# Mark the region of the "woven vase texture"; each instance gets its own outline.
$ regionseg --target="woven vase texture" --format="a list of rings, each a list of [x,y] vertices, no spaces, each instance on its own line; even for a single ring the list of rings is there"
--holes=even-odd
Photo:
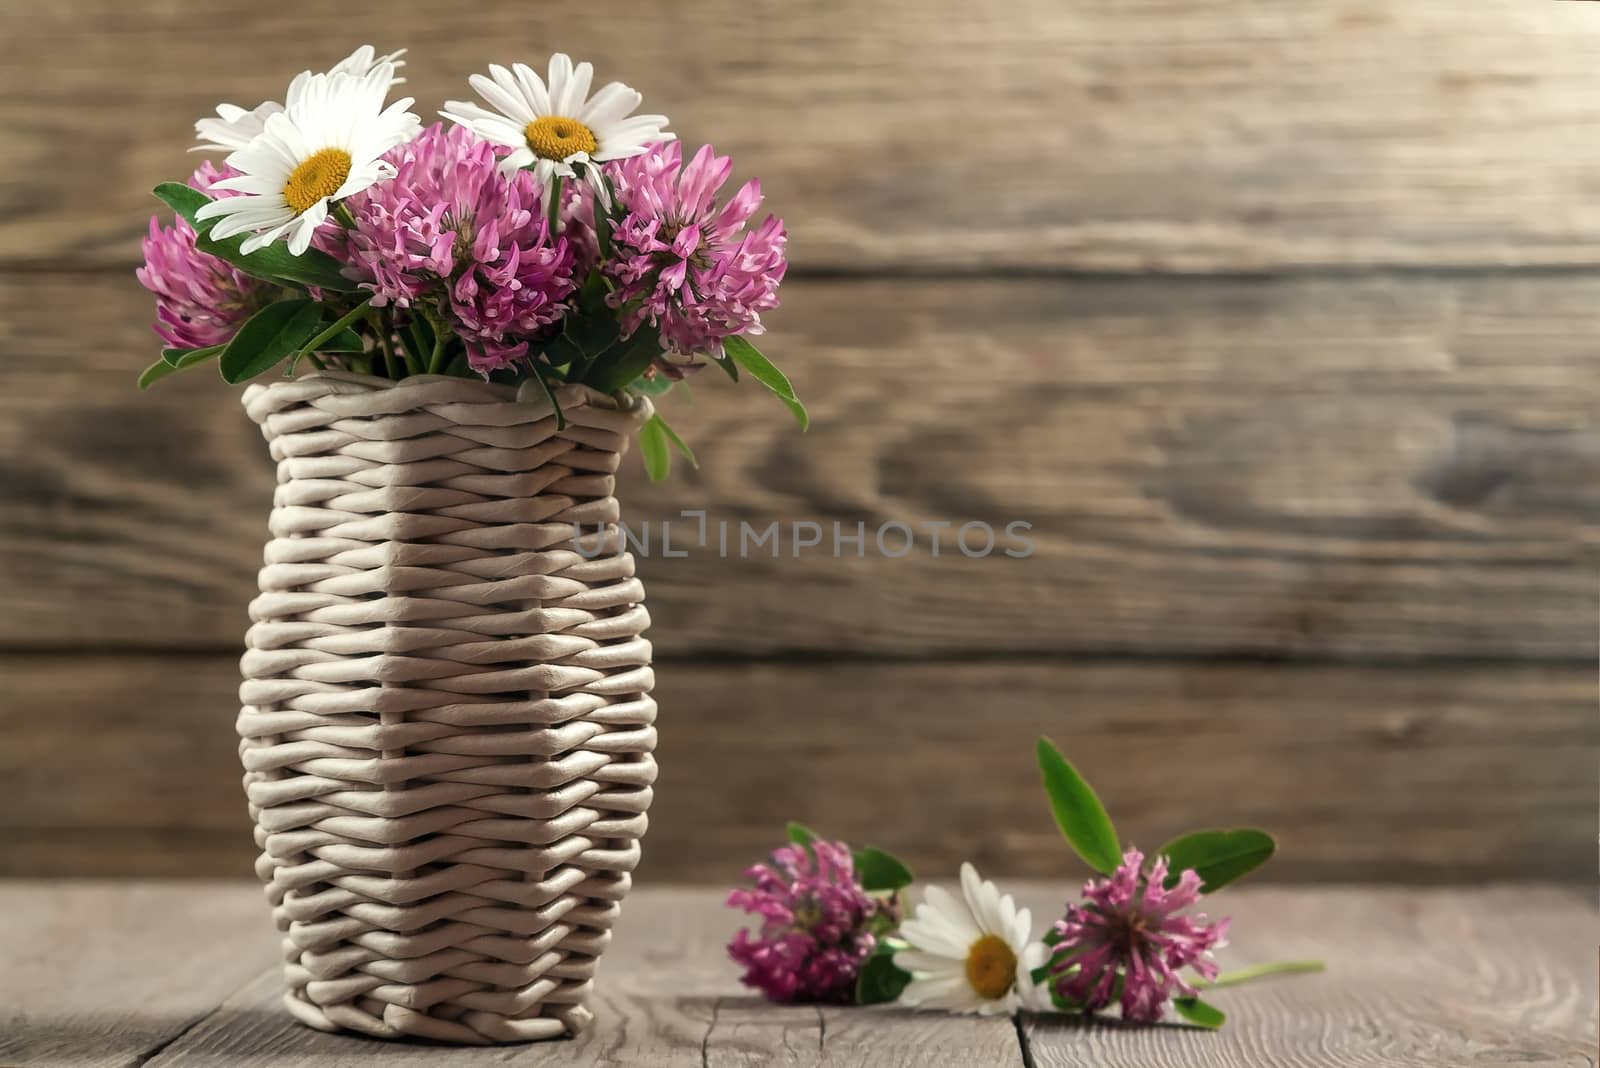
[[[242,669],[240,751],[263,879],[283,939],[288,1009],[316,1028],[476,1044],[544,1039],[577,1032],[591,1019],[585,1004],[638,857],[655,775],[651,655],[642,587],[621,544],[613,479],[628,440],[651,411],[575,385],[557,389],[564,429],[543,393],[437,375],[392,380],[329,372],[247,389],[243,400],[278,465],[278,485]]]

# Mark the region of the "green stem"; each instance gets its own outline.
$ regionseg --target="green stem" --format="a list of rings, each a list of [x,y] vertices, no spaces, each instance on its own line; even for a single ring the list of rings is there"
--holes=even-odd
[[[428,363],[428,374],[439,374],[443,368],[443,359],[445,348],[445,338],[439,324],[433,324],[435,335],[434,345]]]
[[[431,348],[424,340],[418,326],[420,319],[414,308],[412,314],[404,330],[400,332],[403,343],[417,358],[425,364],[427,355]]]
[[[400,364],[396,364],[396,358],[391,331],[383,319],[382,314],[375,309],[369,309],[369,323],[376,335],[391,377],[397,379],[404,377],[399,371],[400,366],[404,367],[407,374],[420,374],[421,370],[409,352],[402,345],[400,353]]]
[[[550,201],[548,207],[548,225],[549,235],[552,239],[556,236],[558,228],[560,205],[563,188],[563,177],[559,175],[554,175],[550,188]]]
[[[355,220],[346,206],[343,202],[338,202],[333,206],[332,213],[335,217],[345,229],[350,230],[355,228],[356,224]]]
[[[1292,960],[1265,963],[1236,970],[1221,974],[1214,980],[1194,979],[1192,985],[1202,989],[1239,985],[1273,975],[1323,972],[1326,964],[1318,960]]]
[[[300,351],[302,355],[314,352],[322,345],[349,326],[366,312],[370,303],[370,297],[353,308],[333,324],[302,347]]]
[[[396,363],[389,338],[382,332],[381,325],[369,323],[375,331],[379,351],[382,355],[386,372],[389,378],[397,380],[402,377],[399,367]]]

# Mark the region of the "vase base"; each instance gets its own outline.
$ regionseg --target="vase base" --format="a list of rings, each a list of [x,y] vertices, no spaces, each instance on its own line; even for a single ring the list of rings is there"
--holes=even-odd
[[[593,1013],[584,1005],[544,1006],[540,1014],[516,1019],[486,1012],[465,1012],[454,1018],[436,1016],[407,1007],[364,999],[365,1005],[352,1002],[320,1006],[291,991],[282,998],[286,1009],[300,1022],[315,1029],[332,1033],[356,1034],[371,1038],[402,1041],[429,1041],[453,1045],[485,1045],[514,1044],[574,1037],[592,1023]]]

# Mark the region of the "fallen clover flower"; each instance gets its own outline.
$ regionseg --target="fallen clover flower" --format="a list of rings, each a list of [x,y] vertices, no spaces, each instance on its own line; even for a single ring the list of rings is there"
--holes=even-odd
[[[1149,1023],[1161,1020],[1168,1005],[1187,1022],[1205,1028],[1221,1027],[1226,1015],[1199,997],[1200,988],[1234,985],[1273,974],[1322,970],[1318,961],[1291,961],[1260,965],[1220,976],[1211,952],[1225,946],[1230,918],[1212,922],[1203,914],[1179,915],[1201,898],[1255,869],[1273,855],[1276,842],[1262,831],[1249,829],[1199,831],[1179,837],[1160,849],[1147,868],[1139,849],[1123,851],[1109,817],[1092,788],[1047,739],[1039,739],[1036,752],[1055,822],[1072,849],[1104,878],[1088,880],[1080,903],[1071,904],[1044,940],[1050,948],[1050,961],[1032,971],[1031,978],[1048,984],[1051,1005],[1064,1012],[1096,1013],[1117,1002],[1124,1021]]]
[[[1047,971],[1052,994],[1056,1002],[1084,1011],[1100,1011],[1117,998],[1123,1019],[1150,1022],[1161,1019],[1164,1005],[1175,996],[1194,998],[1199,991],[1182,977],[1179,970],[1190,966],[1207,981],[1218,977],[1211,952],[1226,945],[1227,918],[1210,924],[1204,916],[1187,917],[1176,914],[1199,901],[1201,879],[1193,869],[1183,870],[1175,887],[1167,888],[1168,862],[1159,856],[1146,873],[1141,852],[1129,849],[1121,866],[1108,878],[1088,881],[1083,891],[1084,903],[1069,905],[1065,917],[1053,926],[1054,945]]]
[[[823,840],[799,824],[789,824],[790,842],[774,851],[767,863],[754,865],[745,872],[754,887],[733,889],[726,904],[762,919],[756,932],[741,928],[728,945],[729,956],[746,970],[741,982],[778,1003],[849,1003],[856,1000],[869,961],[882,960],[882,937],[899,925],[899,891],[911,882],[911,873],[897,860],[874,847],[854,852],[843,842]]]

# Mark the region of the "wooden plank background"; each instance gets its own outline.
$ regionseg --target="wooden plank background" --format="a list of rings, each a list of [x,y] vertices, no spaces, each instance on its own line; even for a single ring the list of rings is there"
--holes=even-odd
[[[919,548],[903,559],[803,554],[643,559],[660,665],[663,775],[643,875],[723,879],[762,851],[790,815],[893,846],[933,873],[973,856],[994,871],[1052,875],[1058,860],[1027,762],[1032,738],[1049,732],[1094,774],[1131,836],[1148,845],[1197,821],[1264,823],[1285,839],[1278,879],[1587,878],[1594,832],[1596,563],[1600,553],[1600,169],[1600,5],[1495,0],[1475,5],[1327,0],[1075,2],[589,3],[580,15],[501,0],[464,9],[359,0],[341,6],[340,26],[384,26],[383,48],[412,46],[408,90],[429,114],[484,64],[569,50],[639,87],[691,144],[713,137],[789,221],[795,267],[766,347],[792,374],[816,421],[803,439],[766,398],[710,380],[665,404],[703,463],[655,487],[630,463],[622,493],[629,521],[659,525],[691,507],[732,523],[1030,523],[1027,560]],[[189,122],[222,98],[249,104],[349,50],[316,4],[63,2],[0,10],[0,830],[0,873],[244,874],[251,853],[233,754],[234,668],[262,542],[273,471],[232,390],[200,373],[135,394],[131,377],[154,353],[149,300],[131,279],[154,184],[185,169]]]

